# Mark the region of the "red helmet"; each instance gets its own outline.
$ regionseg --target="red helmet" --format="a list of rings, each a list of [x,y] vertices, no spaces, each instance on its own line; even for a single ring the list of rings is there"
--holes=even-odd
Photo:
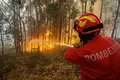
[[[103,25],[100,21],[97,16],[91,13],[87,13],[83,15],[77,20],[77,23],[75,23],[74,27],[76,31],[81,33],[84,34],[88,34],[99,31],[103,28]]]

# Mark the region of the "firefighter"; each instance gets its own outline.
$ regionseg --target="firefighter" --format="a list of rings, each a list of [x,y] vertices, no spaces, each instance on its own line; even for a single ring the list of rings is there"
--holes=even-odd
[[[75,22],[74,29],[78,32],[80,40],[83,44],[81,47],[78,47],[72,48],[66,51],[65,56],[64,54],[65,59],[80,67],[80,73],[82,80],[120,80],[120,47],[119,43],[114,40],[111,38],[104,36],[101,35],[100,32],[103,27],[103,25],[100,21],[97,16],[91,13],[88,13],[84,14]]]

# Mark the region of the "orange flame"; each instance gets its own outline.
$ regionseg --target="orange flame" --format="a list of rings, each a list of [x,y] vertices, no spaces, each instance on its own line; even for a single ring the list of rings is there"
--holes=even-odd
[[[44,52],[45,51],[49,51],[55,48],[55,45],[53,44],[48,43],[50,42],[36,42],[43,39],[41,38],[43,37],[39,36],[39,39],[32,39],[32,40],[27,42],[26,49],[27,52],[32,52],[33,51],[34,52],[39,51]],[[52,34],[48,29],[45,35],[45,40],[49,40],[49,36]],[[34,42],[33,43],[33,41],[34,41]]]
[[[26,52],[37,52],[37,51],[40,51],[40,52],[45,52],[45,51],[52,51],[52,50],[55,50],[56,47],[59,44],[49,43],[53,41],[54,42],[55,40],[50,38],[50,36],[52,33],[48,29],[45,35],[44,35],[44,38],[43,38],[43,36],[39,36],[39,39],[35,38],[29,41],[28,40],[26,45]],[[76,43],[76,39],[73,38],[73,37],[71,38],[71,44],[73,44]],[[65,41],[64,40],[61,41],[61,44],[65,44],[66,45]],[[45,42],[45,41],[50,41],[50,42]],[[44,39],[44,40],[43,40]],[[41,42],[40,42],[41,41]],[[57,42],[57,41],[56,42]],[[62,46],[63,46],[63,45]]]

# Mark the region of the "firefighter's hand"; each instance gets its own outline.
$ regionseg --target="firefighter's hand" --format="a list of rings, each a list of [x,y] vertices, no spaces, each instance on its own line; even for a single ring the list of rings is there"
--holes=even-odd
[[[81,42],[77,43],[75,43],[74,46],[76,48],[78,48],[82,46],[84,44]]]

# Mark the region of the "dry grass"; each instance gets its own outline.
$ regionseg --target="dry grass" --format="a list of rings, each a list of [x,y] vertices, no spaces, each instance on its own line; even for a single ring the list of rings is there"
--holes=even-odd
[[[78,76],[76,75],[75,66],[73,66],[73,64],[68,63],[70,62],[65,61],[63,56],[64,51],[60,51],[62,52],[58,52],[63,55],[60,55],[45,56],[38,54],[24,54],[12,55],[8,55],[0,56],[0,64],[1,62],[0,67],[1,67],[0,72],[0,80],[78,80]]]

